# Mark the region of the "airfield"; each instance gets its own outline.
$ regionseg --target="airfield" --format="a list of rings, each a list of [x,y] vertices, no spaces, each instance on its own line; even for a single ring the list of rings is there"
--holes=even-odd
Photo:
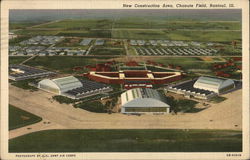
[[[97,70],[98,65],[110,71],[122,73],[119,68],[134,68],[128,65],[135,62],[138,68],[143,66],[151,72],[178,72],[182,78],[169,83],[163,84],[151,84],[152,88],[165,93],[166,86],[180,83],[203,76],[209,76],[233,80],[242,83],[242,58],[241,21],[228,21],[218,20],[214,21],[198,20],[167,20],[158,18],[149,20],[142,18],[123,18],[119,19],[66,19],[40,23],[10,23],[10,29],[12,38],[9,40],[9,65],[24,65],[56,73],[45,78],[52,78],[74,76],[82,80],[90,78],[84,75]],[[163,115],[139,114],[120,114],[121,101],[120,94],[126,91],[125,84],[106,84],[113,88],[112,92],[84,99],[74,100],[50,93],[31,86],[30,83],[36,83],[46,77],[40,77],[36,79],[29,79],[18,81],[9,80],[9,104],[16,108],[16,117],[9,117],[16,121],[9,131],[10,152],[16,152],[75,151],[170,151],[240,151],[242,142],[242,87],[219,95],[212,100],[191,99],[181,95],[167,92],[164,96],[172,98],[184,106],[176,112]],[[106,105],[106,103],[115,100],[113,111],[88,109],[102,103]],[[45,139],[37,149],[34,143],[25,144],[33,135],[35,140]],[[49,134],[53,135],[57,142],[51,146]],[[59,138],[65,134],[69,136],[64,143]],[[68,147],[63,146],[71,143],[71,138],[77,145]],[[58,144],[60,151],[49,147]],[[111,149],[107,148],[106,144],[117,146]],[[153,144],[155,149],[147,148],[148,144]],[[130,146],[133,144],[138,147],[123,147],[123,144]],[[91,144],[89,148],[84,145],[87,141]],[[104,97],[115,95],[106,101]],[[99,141],[106,142],[98,147]],[[182,148],[178,145],[183,144],[187,147]],[[93,136],[99,137],[92,142]],[[209,147],[200,147],[204,143]],[[29,121],[26,123],[18,122],[18,117],[22,122]],[[145,135],[144,139],[137,138]],[[109,134],[116,138],[108,137]],[[85,101],[88,106],[84,105]]]

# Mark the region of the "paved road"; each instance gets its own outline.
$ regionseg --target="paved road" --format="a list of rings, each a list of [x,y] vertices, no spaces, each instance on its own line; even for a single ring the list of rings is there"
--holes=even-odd
[[[232,129],[241,130],[242,120],[241,90],[238,90],[232,93],[225,95],[228,99],[220,104],[212,104],[210,108],[204,110],[198,113],[192,113],[180,115],[154,115],[130,116],[117,113],[113,114],[99,113],[92,113],[78,108],[74,108],[72,105],[60,104],[55,101],[50,103],[49,99],[53,95],[43,91],[38,91],[32,92],[15,87],[10,84],[9,89],[10,94],[9,97],[10,104],[37,115],[41,117],[45,120],[51,122],[51,125],[46,128],[39,124],[35,129],[27,130],[27,126],[23,128],[10,131],[10,139],[21,135],[40,130],[57,128],[66,129],[134,129],[153,128],[192,129]]]

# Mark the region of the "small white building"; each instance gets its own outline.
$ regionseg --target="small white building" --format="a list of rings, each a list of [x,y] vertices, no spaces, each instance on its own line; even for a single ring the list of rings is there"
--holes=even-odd
[[[210,77],[202,76],[204,77],[199,77],[197,81],[194,83],[193,87],[195,88],[202,89],[215,92],[216,93],[222,93],[232,89],[235,88],[235,84],[233,80],[229,79],[225,79],[219,78]]]
[[[170,113],[170,107],[166,102],[166,98],[157,91],[149,88],[135,88],[133,89],[127,90],[127,91],[121,94],[121,103],[122,107],[121,109],[121,113],[130,114],[144,114],[148,113],[153,114],[166,114]]]

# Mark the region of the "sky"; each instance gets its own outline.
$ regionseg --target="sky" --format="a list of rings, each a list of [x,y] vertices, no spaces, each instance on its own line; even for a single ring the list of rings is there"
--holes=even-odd
[[[129,17],[129,18],[133,17],[142,18],[165,19],[177,19],[184,20],[182,19],[205,20],[213,20],[236,21],[241,21],[241,10],[237,9],[217,9],[212,10],[206,9],[187,9],[189,10],[181,9],[151,9],[143,10],[145,9],[135,10],[137,9],[129,10],[125,10],[117,9],[109,10],[101,9],[97,10],[93,9],[75,10],[40,10],[42,9],[36,10],[20,10],[14,9],[16,10],[10,10],[9,14],[10,22],[27,22],[48,21],[66,19],[113,19]]]

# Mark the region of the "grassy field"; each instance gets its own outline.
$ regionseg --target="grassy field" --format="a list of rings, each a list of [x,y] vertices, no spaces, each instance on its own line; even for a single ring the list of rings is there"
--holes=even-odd
[[[102,63],[109,60],[109,59],[113,59],[111,57],[107,58],[108,57],[100,57],[96,58],[87,57],[61,56],[47,56],[43,57],[36,57],[24,64],[26,64],[27,65],[44,68],[44,69],[60,71],[66,73],[70,73],[72,72],[72,68],[76,66],[83,66],[91,64]],[[181,66],[182,66],[184,70],[191,69],[198,69],[196,68],[203,69],[208,69],[210,70],[213,63],[213,61],[205,61],[199,58],[191,57],[167,57],[165,58],[155,58],[154,61],[160,63],[165,64],[163,65],[173,64],[176,66],[180,65]],[[9,60],[10,64],[16,64],[22,62],[27,57],[10,57]],[[152,60],[150,59],[145,59],[145,58],[140,62],[144,62],[147,60]]]
[[[144,40],[153,39],[169,39],[168,35],[165,32],[161,30],[145,30],[141,29],[143,30],[112,30],[112,38],[123,39],[146,39]]]
[[[226,100],[227,98],[220,96],[216,96],[212,98],[211,97],[210,101],[215,103],[219,103]]]
[[[173,72],[175,71],[171,70],[163,68],[159,68],[152,66],[147,66],[147,70],[150,70],[154,72]]]
[[[11,57],[9,55],[9,64],[19,64],[25,60],[31,57],[28,56],[24,56],[12,57]]]
[[[111,38],[111,31],[109,30],[100,30],[96,31],[92,30],[64,30],[57,32],[56,36],[68,36],[81,37],[96,38]]]
[[[242,27],[239,21],[230,21],[232,22],[224,21],[220,21],[214,22],[216,21],[204,21],[184,20],[180,20],[182,21],[174,20],[155,19],[151,19],[135,18],[125,18],[117,20],[116,20],[113,27],[116,28],[136,28],[153,29],[151,28],[158,29],[162,28],[171,29],[202,29],[207,30],[211,29],[224,30],[238,30]]]
[[[72,73],[72,68],[76,66],[83,66],[96,63],[96,60],[92,58],[80,57],[68,56],[62,57],[64,56],[54,56],[52,57],[37,57],[27,62],[26,65],[42,67],[42,68],[50,70],[54,70],[59,71],[65,73]],[[66,62],[68,63],[65,63]]]
[[[98,101],[90,101],[88,102],[80,103],[76,105],[75,106],[75,107],[84,109],[85,110],[92,112],[101,113],[106,113],[107,111],[107,107],[100,102]]]
[[[39,24],[38,22],[19,22],[17,23],[11,23],[9,24],[9,28],[10,30],[17,29],[24,29],[24,28],[33,26]]]
[[[240,40],[241,38],[241,32],[239,31],[222,31],[218,30],[214,31],[198,30],[175,30],[171,31],[167,30],[145,30],[141,29],[143,30],[113,30],[112,33],[112,38],[125,39],[145,39],[143,40],[152,39],[162,39],[177,40],[190,41],[211,42],[230,42],[233,40]]]
[[[37,132],[26,135],[9,140],[9,152],[242,152],[242,131],[218,130],[185,130],[163,129],[130,129],[132,130],[125,129],[123,130],[50,130]]]
[[[11,130],[22,127],[32,124],[36,123],[42,120],[42,118],[30,113],[20,109],[11,105],[9,105],[9,130]]]
[[[180,112],[191,113],[195,113],[201,111],[202,109],[195,108],[195,107],[198,102],[191,100],[185,99],[181,99],[177,100],[172,97],[167,97],[167,101],[170,106],[171,106],[171,110],[175,112],[175,113]]]
[[[104,38],[131,39],[162,39],[196,41],[223,42],[230,42],[233,40],[241,40],[241,23],[237,21],[217,21],[219,22],[211,21],[195,21],[191,20],[181,21],[170,21],[162,19],[155,19],[133,18],[122,18],[114,21],[109,19],[95,19],[76,20],[68,19],[42,25],[36,26],[32,28],[27,28],[16,32],[17,34],[29,36],[42,35],[49,35],[72,36],[81,37]],[[20,24],[21,28],[25,24]],[[19,24],[15,24],[17,28]]]
[[[103,29],[111,28],[112,21],[105,19],[91,20],[93,19],[85,20],[80,20],[66,19],[54,23],[46,24],[35,27],[36,28],[55,28],[69,30],[88,30],[92,28],[96,28]]]
[[[16,32],[15,33],[19,35],[28,36],[35,36],[40,35],[47,36],[51,35],[52,36],[57,34],[60,32],[57,30],[51,30],[41,29],[37,30],[39,29],[35,29],[31,28],[33,29],[26,29],[20,30]]]
[[[124,49],[122,48],[93,48],[90,53],[90,55],[115,55],[113,56],[120,55],[124,55],[126,54]]]
[[[117,19],[114,21],[110,19],[81,19],[83,20],[77,19],[79,20],[67,19],[63,20],[52,23],[41,25],[34,27],[35,28],[54,28],[72,30],[77,30],[86,29],[84,30],[93,29],[101,29],[120,28],[127,28],[131,29],[135,28],[150,29],[158,29],[162,28],[169,29],[202,29],[207,30],[211,29],[222,30],[240,30],[241,26],[241,25],[240,21],[205,21],[184,20],[180,21],[176,20],[171,20],[157,19],[159,18],[153,19],[147,19],[143,18],[139,17],[141,18],[125,18]]]
[[[200,58],[190,57],[167,57],[165,58],[155,58],[154,61],[157,62],[161,63],[165,65],[170,64],[174,64],[176,66],[180,65],[184,70],[189,69],[198,69],[196,68],[203,69],[210,69],[211,67],[211,62],[201,60]]]
[[[27,90],[33,91],[37,91],[39,89],[35,87],[28,84],[36,81],[38,80],[34,79],[25,79],[27,80],[23,80],[17,81],[9,80],[10,84],[17,87]]]

